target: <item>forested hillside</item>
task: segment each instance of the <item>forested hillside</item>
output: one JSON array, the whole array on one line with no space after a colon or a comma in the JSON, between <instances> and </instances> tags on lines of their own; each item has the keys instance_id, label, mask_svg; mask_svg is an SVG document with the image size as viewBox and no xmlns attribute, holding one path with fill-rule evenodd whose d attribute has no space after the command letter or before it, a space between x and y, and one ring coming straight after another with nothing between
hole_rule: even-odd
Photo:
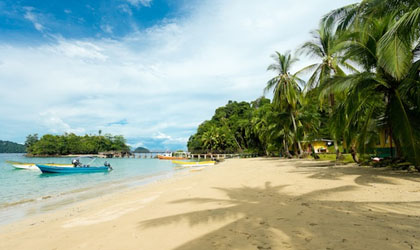
<instances>
[{"instance_id":1,"label":"forested hillside","mask_svg":"<svg viewBox=\"0 0 420 250\"><path fill-rule=\"evenodd\" d=\"M211 120L205 121L198 127L197 132L189 138L188 145L188 151L195 153L237 153L241 152L252 153L257 153L263 155L277 154L285 149L285 147L294 146L293 140L291 140L292 135L292 131L284 128L291 126L288 120L287 113L278 111L269 99L263 97L249 103L243 102L229 101L227 105L216 109L215 113ZM309 107L305 110L301 110L297 117L299 138L309 140L316 137L328 136L328 132L323 124L326 120L326 113ZM287 137L285 137L290 139L284 139L285 132Z\"/></svg>"},{"instance_id":2,"label":"forested hillside","mask_svg":"<svg viewBox=\"0 0 420 250\"><path fill-rule=\"evenodd\" d=\"M0 140L0 153L24 153L25 151L25 147L24 145L13 142L8 141L4 141Z\"/></svg>"},{"instance_id":3,"label":"forested hillside","mask_svg":"<svg viewBox=\"0 0 420 250\"><path fill-rule=\"evenodd\" d=\"M107 134L103 136L99 135L92 135L78 136L72 133L69 134L57 135L46 134L39 139L37 134L27 136L26 144L28 154L35 155L57 155L80 154L95 154L106 151L122 151L127 152L131 150L126 144L125 138L122 136L113 136Z\"/></svg>"}]
</instances>

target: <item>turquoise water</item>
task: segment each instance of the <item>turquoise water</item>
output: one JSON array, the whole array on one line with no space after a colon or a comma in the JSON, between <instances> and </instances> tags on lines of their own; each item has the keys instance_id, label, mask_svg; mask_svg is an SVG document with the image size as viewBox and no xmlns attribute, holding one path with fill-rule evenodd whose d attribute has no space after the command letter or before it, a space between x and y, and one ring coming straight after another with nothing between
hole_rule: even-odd
<instances>
[{"instance_id":1,"label":"turquoise water","mask_svg":"<svg viewBox=\"0 0 420 250\"><path fill-rule=\"evenodd\" d=\"M174 171L171 161L165 161L154 159L137 159L131 158L113 159L96 159L90 166L101 166L106 160L112 165L113 171L106 173L72 174L43 174L39 171L35 170L18 170L5 161L31 162L36 163L60 163L71 164L71 158L28 158L21 154L0 154L0 210L29 204L77 193L102 192L106 192L112 189L120 189L128 186L138 185L149 182L153 179L170 176ZM85 164L89 163L92 159L82 157L81 162Z\"/></svg>"}]
</instances>

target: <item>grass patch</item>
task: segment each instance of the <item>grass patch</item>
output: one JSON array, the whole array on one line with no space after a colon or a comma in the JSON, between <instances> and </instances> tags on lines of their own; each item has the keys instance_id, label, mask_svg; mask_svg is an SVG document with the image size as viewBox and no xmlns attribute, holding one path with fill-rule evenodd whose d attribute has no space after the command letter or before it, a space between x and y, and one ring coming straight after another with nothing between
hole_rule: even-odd
<instances>
[{"instance_id":1,"label":"grass patch","mask_svg":"<svg viewBox=\"0 0 420 250\"><path fill-rule=\"evenodd\" d=\"M335 161L336 159L336 155L334 154L318 154L318 155L320 158L320 160L327 161ZM351 154L342 154L343 158L343 159L338 162L347 163L352 163L354 162L352 157Z\"/></svg>"}]
</instances>

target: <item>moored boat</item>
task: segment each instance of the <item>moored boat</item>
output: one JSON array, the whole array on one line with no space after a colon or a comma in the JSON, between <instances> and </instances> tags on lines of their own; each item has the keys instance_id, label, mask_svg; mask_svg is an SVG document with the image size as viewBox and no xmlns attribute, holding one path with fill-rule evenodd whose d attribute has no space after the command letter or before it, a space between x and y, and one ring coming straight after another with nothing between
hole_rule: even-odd
<instances>
[{"instance_id":1,"label":"moored boat","mask_svg":"<svg viewBox=\"0 0 420 250\"><path fill-rule=\"evenodd\" d=\"M51 165L51 166L39 164L35 165L44 173L86 173L103 172L107 172L113 169L111 167L108 163L108 165L100 166L74 166L70 167L58 166Z\"/></svg>"},{"instance_id":2,"label":"moored boat","mask_svg":"<svg viewBox=\"0 0 420 250\"><path fill-rule=\"evenodd\" d=\"M157 155L158 159L165 160L185 160L188 158L181 156L175 156L170 152L168 152L163 154Z\"/></svg>"},{"instance_id":3,"label":"moored boat","mask_svg":"<svg viewBox=\"0 0 420 250\"><path fill-rule=\"evenodd\" d=\"M39 170L39 168L34 164L28 163L24 163L20 164L14 163L16 164L12 164L13 167L17 169L35 170Z\"/></svg>"},{"instance_id":4,"label":"moored boat","mask_svg":"<svg viewBox=\"0 0 420 250\"><path fill-rule=\"evenodd\" d=\"M169 156L161 155L157 155L158 159L167 160L183 160L188 158L183 157Z\"/></svg>"},{"instance_id":5,"label":"moored boat","mask_svg":"<svg viewBox=\"0 0 420 250\"><path fill-rule=\"evenodd\" d=\"M18 169L33 170L39 170L35 163L31 163L15 162L8 161L7 163L11 164L14 168ZM70 167L74 166L70 164L62 164L46 163L48 164L43 164L49 166L55 165L54 166Z\"/></svg>"}]
</instances>

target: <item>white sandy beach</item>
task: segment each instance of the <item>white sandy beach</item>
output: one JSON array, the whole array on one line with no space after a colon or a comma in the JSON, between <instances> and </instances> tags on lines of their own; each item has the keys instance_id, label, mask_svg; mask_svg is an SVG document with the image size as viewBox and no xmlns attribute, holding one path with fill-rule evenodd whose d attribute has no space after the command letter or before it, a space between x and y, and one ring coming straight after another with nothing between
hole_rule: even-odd
<instances>
[{"instance_id":1,"label":"white sandy beach","mask_svg":"<svg viewBox=\"0 0 420 250\"><path fill-rule=\"evenodd\" d=\"M131 190L102 196L53 211L26 218L20 221L0 227L0 249L183 249L420 249L420 175L415 173L400 173L387 170L357 167L352 165L334 167L325 162L258 158L260 159L235 159L187 176L180 176Z\"/></svg>"}]
</instances>

